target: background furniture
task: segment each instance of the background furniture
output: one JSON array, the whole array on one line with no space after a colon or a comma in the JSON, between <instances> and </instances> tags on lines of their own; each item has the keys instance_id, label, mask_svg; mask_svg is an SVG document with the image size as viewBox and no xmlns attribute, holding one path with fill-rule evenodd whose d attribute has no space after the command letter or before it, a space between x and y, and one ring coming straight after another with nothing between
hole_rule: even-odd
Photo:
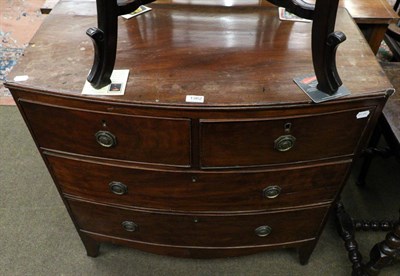
<instances>
[{"instance_id":1,"label":"background furniture","mask_svg":"<svg viewBox=\"0 0 400 276\"><path fill-rule=\"evenodd\" d=\"M389 147L389 153L393 155L400 165L400 95L398 90L389 100L384 108L383 113L379 121L376 131L384 137ZM395 222L394 227L390 229L389 233L386 235L386 239L374 246L371 251L370 257L371 259L367 265L368 269L372 275L377 275L381 269L395 261L395 259L400 260L400 219ZM400 70L400 63L389 63L384 65L387 70L397 72ZM400 78L393 77L397 79L391 79L392 83L396 85L396 87L400 87ZM376 149L377 144L373 145Z\"/></svg>"},{"instance_id":2,"label":"background furniture","mask_svg":"<svg viewBox=\"0 0 400 276\"><path fill-rule=\"evenodd\" d=\"M337 206L337 220L339 233L345 241L346 248L349 252L349 258L353 265L353 275L378 275L381 269L391 264L395 259L399 259L400 255L400 227L399 220L392 221L385 219L376 220L356 219L350 216L346 211L342 203ZM400 94L397 92L391 96L386 105L376 127L367 149L364 151L364 157L357 184L361 187L365 187L367 175L370 171L370 167L374 157L378 155L386 157L393 156L400 162ZM359 230L368 231L368 230L377 231L379 230L389 232L385 240L375 245L371 250L370 259L367 263L363 263L363 259L358 249L358 245L355 238L355 231ZM400 87L400 81L397 74L390 71L397 72L400 70L400 64L395 62L384 63L385 71L389 72L392 77L391 81L396 87ZM383 148L378 147L379 142L383 135L388 147Z\"/></svg>"},{"instance_id":3,"label":"background furniture","mask_svg":"<svg viewBox=\"0 0 400 276\"><path fill-rule=\"evenodd\" d=\"M399 17L393 10L387 0L339 0L339 6L347 9L350 14L360 28L374 53L376 54L383 39L386 31L389 25L390 24L397 21ZM269 5L266 0L259 0L261 5ZM311 3L316 1L307 1Z\"/></svg>"},{"instance_id":4,"label":"background furniture","mask_svg":"<svg viewBox=\"0 0 400 276\"><path fill-rule=\"evenodd\" d=\"M119 44L116 69L129 68L131 72L125 96L81 96L81 90L92 60L89 43L84 31L96 22L94 2L60 2L52 12L32 41L32 45L9 77L28 75L28 81L7 83L53 178L89 255L97 256L100 242L121 244L156 253L185 257L209 257L242 255L275 248L298 248L301 263L306 263L315 246L330 211L348 175L353 160L365 145L392 88L366 43L360 42L360 33L347 12L341 8L338 14L338 25L349 37L339 52L338 63L345 84L352 93L349 97L317 105L312 103L293 81L294 77L312 72L310 36L310 24L280 22L274 9L154 5L152 11L132 20L119 22ZM202 95L204 103L185 102L186 95Z\"/></svg>"},{"instance_id":5,"label":"background furniture","mask_svg":"<svg viewBox=\"0 0 400 276\"><path fill-rule=\"evenodd\" d=\"M398 21L399 17L393 10L387 0L343 0L340 2L340 6L344 7L348 10L363 33L367 40L371 48L375 54L377 53L380 45L384 38L384 36L389 25L397 21Z\"/></svg>"},{"instance_id":6,"label":"background furniture","mask_svg":"<svg viewBox=\"0 0 400 276\"><path fill-rule=\"evenodd\" d=\"M393 54L393 60L396 61L400 61L400 21L396 21L398 22L391 23L389 26L387 31L385 35L385 39L384 39L386 43L389 47ZM394 5L394 8L393 6L395 12L400 15L400 0L397 0Z\"/></svg>"}]
</instances>

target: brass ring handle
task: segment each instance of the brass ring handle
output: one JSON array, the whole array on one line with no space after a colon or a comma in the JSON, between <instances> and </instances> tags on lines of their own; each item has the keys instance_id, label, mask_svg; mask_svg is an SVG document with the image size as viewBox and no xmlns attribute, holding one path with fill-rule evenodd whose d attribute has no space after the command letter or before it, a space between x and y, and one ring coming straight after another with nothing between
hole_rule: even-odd
<instances>
[{"instance_id":1,"label":"brass ring handle","mask_svg":"<svg viewBox=\"0 0 400 276\"><path fill-rule=\"evenodd\" d=\"M264 226L261 226L255 229L255 234L260 237L265 237L271 234L272 230L272 228L271 227L267 225L262 225Z\"/></svg>"},{"instance_id":2,"label":"brass ring handle","mask_svg":"<svg viewBox=\"0 0 400 276\"><path fill-rule=\"evenodd\" d=\"M138 230L138 225L132 221L123 221L122 224L123 229L129 232L134 232Z\"/></svg>"},{"instance_id":3,"label":"brass ring handle","mask_svg":"<svg viewBox=\"0 0 400 276\"><path fill-rule=\"evenodd\" d=\"M123 195L127 193L128 189L126 185L120 182L114 181L113 181L109 183L109 187L112 193L116 194L117 195Z\"/></svg>"},{"instance_id":4,"label":"brass ring handle","mask_svg":"<svg viewBox=\"0 0 400 276\"><path fill-rule=\"evenodd\" d=\"M117 142L115 135L108 131L98 131L95 135L96 140L98 144L104 147L109 148L116 146Z\"/></svg>"},{"instance_id":5,"label":"brass ring handle","mask_svg":"<svg viewBox=\"0 0 400 276\"><path fill-rule=\"evenodd\" d=\"M271 199L275 198L279 196L281 192L281 188L278 186L268 186L263 190L263 194L265 198Z\"/></svg>"},{"instance_id":6,"label":"brass ring handle","mask_svg":"<svg viewBox=\"0 0 400 276\"><path fill-rule=\"evenodd\" d=\"M282 152L288 151L294 147L296 139L294 136L290 135L285 135L278 137L274 142L274 148L279 151Z\"/></svg>"}]
</instances>

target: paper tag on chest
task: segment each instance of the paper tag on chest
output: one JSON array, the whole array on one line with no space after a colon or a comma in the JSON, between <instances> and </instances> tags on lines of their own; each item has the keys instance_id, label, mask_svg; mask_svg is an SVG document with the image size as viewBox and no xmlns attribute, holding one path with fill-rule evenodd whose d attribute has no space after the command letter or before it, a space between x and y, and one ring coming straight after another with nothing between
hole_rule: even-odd
<instances>
[{"instance_id":1,"label":"paper tag on chest","mask_svg":"<svg viewBox=\"0 0 400 276\"><path fill-rule=\"evenodd\" d=\"M186 95L186 102L191 103L204 103L204 96L192 95Z\"/></svg>"},{"instance_id":2,"label":"paper tag on chest","mask_svg":"<svg viewBox=\"0 0 400 276\"><path fill-rule=\"evenodd\" d=\"M367 118L369 116L370 112L369 110L365 110L367 111L358 112L356 116L357 119Z\"/></svg>"}]
</instances>

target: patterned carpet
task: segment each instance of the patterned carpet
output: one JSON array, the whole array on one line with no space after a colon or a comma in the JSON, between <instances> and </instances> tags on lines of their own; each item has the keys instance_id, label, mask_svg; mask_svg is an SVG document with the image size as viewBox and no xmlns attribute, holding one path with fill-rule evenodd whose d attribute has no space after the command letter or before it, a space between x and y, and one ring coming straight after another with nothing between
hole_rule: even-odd
<instances>
[{"instance_id":1,"label":"patterned carpet","mask_svg":"<svg viewBox=\"0 0 400 276\"><path fill-rule=\"evenodd\" d=\"M392 52L391 51L384 41L383 40L378 51L377 56L376 54L377 59L381 62L388 62L392 60L393 56Z\"/></svg>"},{"instance_id":2,"label":"patterned carpet","mask_svg":"<svg viewBox=\"0 0 400 276\"><path fill-rule=\"evenodd\" d=\"M41 14L40 9L46 0L31 0L27 1L23 0L0 0L0 72L0 105L13 105L14 103L8 90L4 88L3 83L8 73L17 62L19 58L23 53L25 48L40 25L45 17L45 16Z\"/></svg>"},{"instance_id":3,"label":"patterned carpet","mask_svg":"<svg viewBox=\"0 0 400 276\"><path fill-rule=\"evenodd\" d=\"M3 82L6 80L6 76L7 74L17 62L18 58L23 54L24 48L9 48L1 47L0 50L0 105L11 105L15 103L11 100L11 95L8 90L3 86ZM0 34L0 40L1 38L1 32Z\"/></svg>"}]
</instances>

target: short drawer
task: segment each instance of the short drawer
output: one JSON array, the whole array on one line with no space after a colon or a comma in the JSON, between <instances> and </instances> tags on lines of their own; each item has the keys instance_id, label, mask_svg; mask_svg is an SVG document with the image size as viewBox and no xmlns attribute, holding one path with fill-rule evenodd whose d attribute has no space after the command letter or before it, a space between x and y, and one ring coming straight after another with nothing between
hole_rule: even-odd
<instances>
[{"instance_id":1,"label":"short drawer","mask_svg":"<svg viewBox=\"0 0 400 276\"><path fill-rule=\"evenodd\" d=\"M36 141L40 147L55 150L84 155L96 156L106 158L127 160L139 162L181 166L190 166L190 119L184 119L143 117L79 110L61 107L50 106L22 101L20 102Z\"/></svg>"},{"instance_id":2,"label":"short drawer","mask_svg":"<svg viewBox=\"0 0 400 276\"><path fill-rule=\"evenodd\" d=\"M370 107L361 109L336 112L328 114L313 114L308 116L262 120L201 120L200 125L201 134L200 149L200 158L201 166L205 168L222 167L258 166L282 163L290 163L330 158L331 157L351 155L355 153L361 137L374 110Z\"/></svg>"},{"instance_id":3,"label":"short drawer","mask_svg":"<svg viewBox=\"0 0 400 276\"><path fill-rule=\"evenodd\" d=\"M287 243L314 238L317 234L320 225L328 211L328 207L313 208L284 212L273 212L257 214L223 215L185 214L155 213L135 211L128 209L118 208L74 200L68 200L73 215L81 230L104 235L148 243L181 246L218 247L252 246L257 245Z\"/></svg>"},{"instance_id":4,"label":"short drawer","mask_svg":"<svg viewBox=\"0 0 400 276\"><path fill-rule=\"evenodd\" d=\"M166 210L195 211L225 211L256 210L291 208L298 206L326 203L332 201L336 195L347 174L350 164L349 162L337 163L328 163L311 166L303 166L277 170L234 172L168 171L145 170L90 162L49 155L47 157L57 182L63 193L97 202Z\"/></svg>"}]
</instances>

